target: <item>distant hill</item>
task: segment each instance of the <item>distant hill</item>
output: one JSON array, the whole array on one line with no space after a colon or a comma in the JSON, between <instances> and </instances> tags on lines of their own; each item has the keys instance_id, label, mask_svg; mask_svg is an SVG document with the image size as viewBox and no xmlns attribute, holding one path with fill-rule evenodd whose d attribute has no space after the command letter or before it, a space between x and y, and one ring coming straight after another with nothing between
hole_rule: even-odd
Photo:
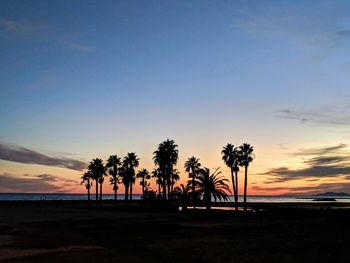
<instances>
[{"instance_id":1,"label":"distant hill","mask_svg":"<svg viewBox=\"0 0 350 263\"><path fill-rule=\"evenodd\" d=\"M348 193L340 192L341 193L331 192L324 192L326 193L321 193L314 195L317 196L350 196Z\"/></svg>"}]
</instances>

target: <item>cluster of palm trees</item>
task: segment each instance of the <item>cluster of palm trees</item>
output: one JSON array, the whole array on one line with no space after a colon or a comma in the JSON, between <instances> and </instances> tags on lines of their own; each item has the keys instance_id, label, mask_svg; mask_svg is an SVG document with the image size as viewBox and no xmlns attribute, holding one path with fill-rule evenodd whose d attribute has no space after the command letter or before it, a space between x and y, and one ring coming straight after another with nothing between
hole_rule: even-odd
<instances>
[{"instance_id":1,"label":"cluster of palm trees","mask_svg":"<svg viewBox=\"0 0 350 263\"><path fill-rule=\"evenodd\" d=\"M178 160L178 145L172 140L167 139L158 145L157 149L153 154L153 159L155 167L151 174L147 169L143 168L136 172L139 165L139 159L134 152L128 153L123 159L115 155L111 155L108 159L105 165L101 159L97 158L91 161L86 172L82 175L82 183L84 183L88 194L88 199L90 202L90 191L94 181L95 187L96 200L101 204L104 178L109 175L110 182L113 186L114 196L114 200L117 200L118 185L123 183L125 191L125 201L132 200L133 186L138 178L142 189L142 194L144 198L147 192L152 192L150 186L150 182L151 177L156 179L158 198L164 200L177 199L181 201L184 209L190 202L195 206L201 197L207 208L210 209L212 197L215 200L229 200L227 193L231 192L228 186L228 180L221 176L221 172L217 168L212 174L208 168L201 166L199 159L193 156L187 159L184 166L189 178L186 185L182 184L179 186L175 187L176 182L180 179L179 173L176 167ZM232 185L235 202L235 206L238 210L238 172L240 166L245 168L244 201L244 206L246 210L247 178L248 165L253 161L253 147L248 144L244 144L237 148L231 144L227 144L222 151L224 163L231 168Z\"/></svg>"},{"instance_id":2,"label":"cluster of palm trees","mask_svg":"<svg viewBox=\"0 0 350 263\"><path fill-rule=\"evenodd\" d=\"M233 144L228 143L227 145L223 147L222 154L222 158L226 165L230 168L232 185L236 210L238 210L238 177L239 167L244 167L245 171L244 182L244 201L243 199L244 206L244 210L248 209L247 208L247 195L248 173L248 168L250 164L254 159L253 150L254 152L253 146L246 143L236 148Z\"/></svg>"}]
</instances>

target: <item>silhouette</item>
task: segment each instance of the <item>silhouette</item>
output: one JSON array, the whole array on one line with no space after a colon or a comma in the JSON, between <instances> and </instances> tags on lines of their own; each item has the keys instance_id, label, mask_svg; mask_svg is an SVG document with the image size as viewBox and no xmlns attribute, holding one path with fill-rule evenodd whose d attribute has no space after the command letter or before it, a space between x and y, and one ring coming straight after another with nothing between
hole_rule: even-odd
<instances>
[{"instance_id":1,"label":"silhouette","mask_svg":"<svg viewBox=\"0 0 350 263\"><path fill-rule=\"evenodd\" d=\"M177 164L178 158L178 145L175 144L174 140L171 140L167 139L167 140L159 144L157 150L152 154L154 154L153 159L154 163L158 166L158 171L159 175L162 179L163 193L163 199L167 199L167 191L166 186L168 186L168 198L170 197L171 177L173 173L174 166Z\"/></svg>"},{"instance_id":2,"label":"silhouette","mask_svg":"<svg viewBox=\"0 0 350 263\"><path fill-rule=\"evenodd\" d=\"M92 174L91 171L86 171L88 172L85 172L81 178L82 180L81 184L85 184L86 190L87 188L88 202L89 207L90 205L90 189L92 185L91 181L90 183L90 178L92 178Z\"/></svg>"},{"instance_id":3,"label":"silhouette","mask_svg":"<svg viewBox=\"0 0 350 263\"><path fill-rule=\"evenodd\" d=\"M229 198L226 192L230 192L229 188L227 184L228 180L220 176L221 172L218 167L211 175L209 168L204 168L200 170L199 174L196 179L196 184L198 191L203 197L204 202L207 209L211 209L211 199L213 196L215 203L217 199L226 201L230 199Z\"/></svg>"},{"instance_id":4,"label":"silhouette","mask_svg":"<svg viewBox=\"0 0 350 263\"><path fill-rule=\"evenodd\" d=\"M240 162L240 155L238 149L232 144L228 143L225 147L224 145L222 152L221 150L222 156L223 154L222 159L223 159L225 164L230 168L232 184L233 191L235 204L235 210L238 210L238 174ZM235 178L234 176L235 173Z\"/></svg>"},{"instance_id":5,"label":"silhouette","mask_svg":"<svg viewBox=\"0 0 350 263\"><path fill-rule=\"evenodd\" d=\"M181 186L176 186L173 191L173 196L174 198L179 200L181 204L182 208L182 212L183 211L187 210L187 207L190 200L190 192L191 188L190 184L186 184L186 186L182 184L179 185Z\"/></svg>"},{"instance_id":6,"label":"silhouette","mask_svg":"<svg viewBox=\"0 0 350 263\"><path fill-rule=\"evenodd\" d=\"M123 160L122 170L121 171L122 181L125 187L125 200L128 201L129 199L129 187L130 189L130 200L132 200L132 193L133 185L135 182L135 170L139 165L139 159L136 154L137 153L132 152L131 153L127 153L127 155Z\"/></svg>"},{"instance_id":7,"label":"silhouette","mask_svg":"<svg viewBox=\"0 0 350 263\"><path fill-rule=\"evenodd\" d=\"M156 179L156 183L158 186L158 198L161 198L161 187L163 184L161 173L159 169L160 168L154 168L152 172L152 178L155 178Z\"/></svg>"},{"instance_id":8,"label":"silhouette","mask_svg":"<svg viewBox=\"0 0 350 263\"><path fill-rule=\"evenodd\" d=\"M245 143L243 145L239 147L241 162L240 160L240 165L244 167L245 169L244 189L244 211L248 210L247 209L246 199L247 195L247 180L248 168L249 164L253 161L254 158L253 153L254 149L252 148L254 147L249 144Z\"/></svg>"},{"instance_id":9,"label":"silhouette","mask_svg":"<svg viewBox=\"0 0 350 263\"><path fill-rule=\"evenodd\" d=\"M110 180L111 184L113 185L114 197L115 203L117 199L117 194L119 179L119 172L121 164L121 159L116 155L111 155L107 161L106 167L110 169L107 170L111 177Z\"/></svg>"},{"instance_id":10,"label":"silhouette","mask_svg":"<svg viewBox=\"0 0 350 263\"><path fill-rule=\"evenodd\" d=\"M97 207L98 199L98 189L100 178L104 176L106 170L105 169L102 159L98 158L94 159L90 163L88 167L88 169L91 173L92 177L91 177L94 181L95 179L96 195L96 205ZM101 192L102 194L102 185L101 183L100 190L101 191L100 196L102 197ZM101 199L100 200L101 202Z\"/></svg>"},{"instance_id":11,"label":"silhouette","mask_svg":"<svg viewBox=\"0 0 350 263\"><path fill-rule=\"evenodd\" d=\"M188 158L185 163L184 165L185 171L189 173L189 178L192 180L188 181L191 183L191 198L195 209L195 201L197 198L197 194L195 188L195 180L197 177L199 173L201 168L201 164L199 163L199 159L193 156L189 158Z\"/></svg>"},{"instance_id":12,"label":"silhouette","mask_svg":"<svg viewBox=\"0 0 350 263\"><path fill-rule=\"evenodd\" d=\"M174 188L175 183L180 180L180 176L178 171L177 169L173 169L173 170L171 174L171 187L170 191L171 189L170 193L172 193ZM168 192L169 194L169 191Z\"/></svg>"},{"instance_id":13,"label":"silhouette","mask_svg":"<svg viewBox=\"0 0 350 263\"><path fill-rule=\"evenodd\" d=\"M136 177L140 179L141 179L140 184L142 187L142 196L144 199L145 195L145 189L148 190L150 184L146 181L149 180L151 177L149 171L146 169L142 169L137 173Z\"/></svg>"}]
</instances>

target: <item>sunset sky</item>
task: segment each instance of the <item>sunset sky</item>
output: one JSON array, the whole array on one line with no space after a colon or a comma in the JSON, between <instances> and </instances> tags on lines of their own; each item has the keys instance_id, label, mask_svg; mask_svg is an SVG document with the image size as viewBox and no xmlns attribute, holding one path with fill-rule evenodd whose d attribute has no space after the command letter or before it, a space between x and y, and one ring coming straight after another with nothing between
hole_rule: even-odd
<instances>
[{"instance_id":1,"label":"sunset sky","mask_svg":"<svg viewBox=\"0 0 350 263\"><path fill-rule=\"evenodd\" d=\"M80 1L76 0L24 1L0 1L0 87L1 93L0 116L0 192L63 192L77 193L86 192L79 179L91 158L99 157L106 160L111 153L123 157L127 152L135 151L140 159L140 168L153 169L152 154L159 143L168 138L173 139L179 146L179 162L177 167L181 173L181 182L188 180L183 168L184 160L193 155L199 158L202 165L212 169L219 167L228 179L230 174L221 159L221 149L228 142L238 145L247 142L254 146L256 158L249 169L249 194L319 193L327 191L350 192L350 1ZM106 183L105 192L111 193L112 189ZM141 191L137 181L136 193Z\"/></svg>"}]
</instances>

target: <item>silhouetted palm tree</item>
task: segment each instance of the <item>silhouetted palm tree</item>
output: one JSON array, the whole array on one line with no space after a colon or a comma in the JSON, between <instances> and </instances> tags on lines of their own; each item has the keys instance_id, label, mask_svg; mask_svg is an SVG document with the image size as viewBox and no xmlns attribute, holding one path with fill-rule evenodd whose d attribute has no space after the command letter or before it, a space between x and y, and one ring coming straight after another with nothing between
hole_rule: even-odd
<instances>
[{"instance_id":1,"label":"silhouetted palm tree","mask_svg":"<svg viewBox=\"0 0 350 263\"><path fill-rule=\"evenodd\" d=\"M154 168L152 172L152 178L155 178L156 179L156 183L158 186L158 197L161 197L161 186L163 185L161 171L160 172L159 168Z\"/></svg>"},{"instance_id":2,"label":"silhouetted palm tree","mask_svg":"<svg viewBox=\"0 0 350 263\"><path fill-rule=\"evenodd\" d=\"M201 168L201 164L199 163L199 159L193 156L189 158L188 158L185 163L184 165L185 171L189 173L189 177L191 182L191 188L192 194L191 192L192 201L194 202L196 198L195 184L195 180Z\"/></svg>"},{"instance_id":3,"label":"silhouetted palm tree","mask_svg":"<svg viewBox=\"0 0 350 263\"><path fill-rule=\"evenodd\" d=\"M116 155L111 155L107 161L106 167L109 168L108 171L110 175L111 176L110 181L113 186L114 195L114 199L116 202L117 198L117 194L119 179L119 172L121 164L121 159Z\"/></svg>"},{"instance_id":4,"label":"silhouetted palm tree","mask_svg":"<svg viewBox=\"0 0 350 263\"><path fill-rule=\"evenodd\" d=\"M171 188L170 195L173 191L173 189L176 182L180 180L180 176L178 171L177 169L173 169L172 173L171 174ZM169 194L169 189L168 192Z\"/></svg>"},{"instance_id":5,"label":"silhouetted palm tree","mask_svg":"<svg viewBox=\"0 0 350 263\"><path fill-rule=\"evenodd\" d=\"M145 190L145 186L146 188L148 184L147 183L147 179L148 181L151 177L147 169L143 169L139 170L136 176L137 178L141 179L140 184L142 187L142 195L144 198Z\"/></svg>"},{"instance_id":6,"label":"silhouetted palm tree","mask_svg":"<svg viewBox=\"0 0 350 263\"><path fill-rule=\"evenodd\" d=\"M243 145L239 147L240 161L240 165L244 167L245 169L244 191L244 209L246 212L247 208L246 202L247 192L247 187L248 181L247 183L248 168L249 164L253 161L254 157L253 152L254 151L253 146L247 143L244 143Z\"/></svg>"},{"instance_id":7,"label":"silhouetted palm tree","mask_svg":"<svg viewBox=\"0 0 350 263\"><path fill-rule=\"evenodd\" d=\"M232 184L233 191L235 202L235 209L238 210L238 174L240 162L240 156L238 151L236 147L235 148L233 144L228 143L224 148L223 146L222 154L222 158L227 166L230 168ZM234 176L235 173L235 178Z\"/></svg>"},{"instance_id":8,"label":"silhouetted palm tree","mask_svg":"<svg viewBox=\"0 0 350 263\"><path fill-rule=\"evenodd\" d=\"M99 182L104 175L106 170L105 169L102 159L98 158L92 160L89 165L88 168L92 175L92 177L95 181L96 191L96 204L97 206L98 196L98 188ZM102 197L102 186L100 186L100 197Z\"/></svg>"},{"instance_id":9,"label":"silhouetted palm tree","mask_svg":"<svg viewBox=\"0 0 350 263\"><path fill-rule=\"evenodd\" d=\"M89 171L85 172L81 178L82 180L81 184L85 184L86 190L87 188L88 201L88 205L90 205L90 191L92 184L90 181L91 178L93 177L91 171L87 170Z\"/></svg>"},{"instance_id":10,"label":"silhouetted palm tree","mask_svg":"<svg viewBox=\"0 0 350 263\"><path fill-rule=\"evenodd\" d=\"M191 188L190 184L186 184L186 186L182 184L181 185L174 188L172 194L173 197L181 202L182 210L187 210L187 208L190 198L190 192Z\"/></svg>"},{"instance_id":11,"label":"silhouetted palm tree","mask_svg":"<svg viewBox=\"0 0 350 263\"><path fill-rule=\"evenodd\" d=\"M196 185L198 192L202 195L207 209L211 209L211 199L213 196L215 203L217 199L222 200L230 200L226 192L230 192L229 188L227 184L228 180L224 178L219 176L221 173L218 168L211 174L209 168L202 168L199 173L196 180Z\"/></svg>"},{"instance_id":12,"label":"silhouetted palm tree","mask_svg":"<svg viewBox=\"0 0 350 263\"><path fill-rule=\"evenodd\" d=\"M169 195L169 190L170 188L168 183L170 182L171 185L171 175L173 171L174 166L177 164L178 158L178 144L177 146L173 140L171 140L167 139L167 140L159 144L157 150L153 153L154 155L153 159L154 163L158 166L160 174L162 175L163 193L163 198L166 199L166 187L168 184L168 193Z\"/></svg>"},{"instance_id":13,"label":"silhouetted palm tree","mask_svg":"<svg viewBox=\"0 0 350 263\"><path fill-rule=\"evenodd\" d=\"M132 187L135 182L135 170L139 165L139 159L135 153L131 152L132 153L127 153L127 155L123 160L123 182L126 188L125 191L125 199L128 200L128 189L130 186L130 200L132 200L132 191L133 187Z\"/></svg>"}]
</instances>

